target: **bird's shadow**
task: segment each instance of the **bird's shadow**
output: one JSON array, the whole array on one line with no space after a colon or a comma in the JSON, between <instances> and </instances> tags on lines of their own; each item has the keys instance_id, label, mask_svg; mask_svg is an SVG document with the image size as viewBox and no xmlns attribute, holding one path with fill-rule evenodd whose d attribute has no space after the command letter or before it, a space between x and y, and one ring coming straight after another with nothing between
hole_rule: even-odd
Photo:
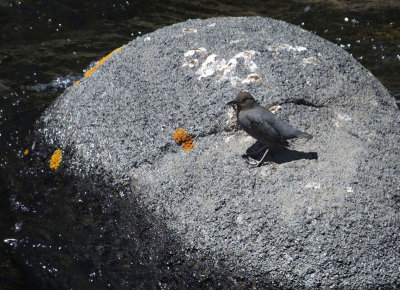
<instances>
[{"instance_id":1,"label":"bird's shadow","mask_svg":"<svg viewBox=\"0 0 400 290\"><path fill-rule=\"evenodd\" d=\"M305 159L312 160L318 160L318 152L303 152L289 149L280 145L279 147L270 148L270 149L265 160L279 164L290 162L297 160ZM265 145L258 141L255 143L246 150L246 154L242 157L246 158L250 157L254 159L260 160L265 152L267 148Z\"/></svg>"}]
</instances>

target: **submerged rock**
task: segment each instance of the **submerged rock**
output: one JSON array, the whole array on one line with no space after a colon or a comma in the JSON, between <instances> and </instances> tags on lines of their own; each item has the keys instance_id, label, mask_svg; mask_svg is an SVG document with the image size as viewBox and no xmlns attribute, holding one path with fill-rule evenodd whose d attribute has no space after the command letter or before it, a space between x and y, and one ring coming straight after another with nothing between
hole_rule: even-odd
<instances>
[{"instance_id":1,"label":"submerged rock","mask_svg":"<svg viewBox=\"0 0 400 290\"><path fill-rule=\"evenodd\" d=\"M400 217L399 172L400 116L394 100L380 83L350 55L339 47L293 25L266 18L248 17L192 20L167 27L137 38L113 53L87 77L69 89L43 114L40 132L48 145L60 147L69 153L62 158L69 172L78 176L96 176L113 185L125 187L125 203L132 205L120 211L128 232L130 224L144 228L141 237L149 252L158 252L151 259L169 281L181 279L182 270L194 274L180 286L198 286L237 285L263 287L350 287L399 286L400 250ZM262 105L280 108L276 113L295 127L314 136L311 141L296 140L293 149L276 154L271 161L260 168L250 167L242 156L256 141L236 128L234 111L224 105L242 90L249 91ZM193 137L191 150L184 151L172 136L181 127Z\"/></svg>"}]
</instances>

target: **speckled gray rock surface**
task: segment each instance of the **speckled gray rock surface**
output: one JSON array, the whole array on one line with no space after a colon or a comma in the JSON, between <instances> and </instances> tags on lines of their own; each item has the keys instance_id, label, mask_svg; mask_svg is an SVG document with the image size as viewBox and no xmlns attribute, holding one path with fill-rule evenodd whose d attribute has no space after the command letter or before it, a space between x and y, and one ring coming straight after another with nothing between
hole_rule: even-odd
<instances>
[{"instance_id":1,"label":"speckled gray rock surface","mask_svg":"<svg viewBox=\"0 0 400 290\"><path fill-rule=\"evenodd\" d=\"M171 233L179 238L185 259L200 259L203 266L201 275L207 279L207 267L245 286L320 287L349 287L400 286L400 177L399 172L400 114L386 89L364 68L345 51L313 34L283 22L258 17L193 20L167 27L135 39L113 55L88 78L83 79L79 85L69 88L43 115L43 126L40 130L48 144L59 147L71 153L65 157L70 171L77 175L109 175L115 185L125 185L127 202L132 199L149 213L149 220L156 219ZM255 140L236 128L233 110L224 105L242 90L247 90L264 105L281 105L277 114L297 128L315 136L311 141L297 140L292 142L290 151L279 153L271 161L260 168L251 168L242 156ZM171 136L180 126L195 137L195 149L184 152ZM123 213L135 222L134 213Z\"/></svg>"}]
</instances>

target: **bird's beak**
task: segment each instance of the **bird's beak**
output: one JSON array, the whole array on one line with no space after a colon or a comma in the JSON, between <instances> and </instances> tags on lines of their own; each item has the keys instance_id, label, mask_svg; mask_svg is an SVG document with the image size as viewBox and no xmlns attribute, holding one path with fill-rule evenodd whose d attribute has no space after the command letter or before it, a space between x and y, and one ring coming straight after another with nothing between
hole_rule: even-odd
<instances>
[{"instance_id":1,"label":"bird's beak","mask_svg":"<svg viewBox=\"0 0 400 290\"><path fill-rule=\"evenodd\" d=\"M233 100L229 102L225 105L233 105L238 103L234 100Z\"/></svg>"}]
</instances>

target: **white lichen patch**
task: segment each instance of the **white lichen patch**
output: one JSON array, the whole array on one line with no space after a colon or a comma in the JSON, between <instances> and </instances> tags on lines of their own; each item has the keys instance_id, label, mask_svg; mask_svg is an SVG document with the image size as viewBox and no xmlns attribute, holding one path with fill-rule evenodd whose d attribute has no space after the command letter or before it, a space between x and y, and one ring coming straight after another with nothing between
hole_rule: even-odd
<instances>
[{"instance_id":1,"label":"white lichen patch","mask_svg":"<svg viewBox=\"0 0 400 290\"><path fill-rule=\"evenodd\" d=\"M242 58L245 60L245 65L250 71L254 72L258 67L252 59L253 59L256 53L256 51L250 50L248 51L244 51L239 53L235 55L233 59L237 59Z\"/></svg>"},{"instance_id":2,"label":"white lichen patch","mask_svg":"<svg viewBox=\"0 0 400 290\"><path fill-rule=\"evenodd\" d=\"M228 44L236 44L244 41L244 39L237 39L232 41Z\"/></svg>"},{"instance_id":3,"label":"white lichen patch","mask_svg":"<svg viewBox=\"0 0 400 290\"><path fill-rule=\"evenodd\" d=\"M304 58L302 61L303 64L305 65L309 64L316 65L320 62L319 61L316 57L307 57L309 58Z\"/></svg>"},{"instance_id":4,"label":"white lichen patch","mask_svg":"<svg viewBox=\"0 0 400 290\"><path fill-rule=\"evenodd\" d=\"M335 127L339 127L346 126L352 119L349 115L344 113L338 112L335 119L332 120Z\"/></svg>"},{"instance_id":5,"label":"white lichen patch","mask_svg":"<svg viewBox=\"0 0 400 290\"><path fill-rule=\"evenodd\" d=\"M347 122L352 120L352 119L349 115L342 113L338 113L337 118L340 120L345 121Z\"/></svg>"},{"instance_id":6,"label":"white lichen patch","mask_svg":"<svg viewBox=\"0 0 400 290\"><path fill-rule=\"evenodd\" d=\"M201 56L197 62L193 60L185 61L182 66L189 67L200 66L196 72L199 76L199 80L206 77L215 76L219 80L224 80L229 79L232 85L236 86L244 83L259 82L262 80L261 76L254 72L259 68L253 60L253 59L257 52L252 50L244 51L240 52L227 61L223 58L219 59L215 53L206 54L207 50L204 48L197 48L199 49L190 50L184 53L185 58L199 54ZM240 64L245 67L240 69L251 72L245 79L238 78L236 71L240 59L241 59ZM201 60L203 62L199 64Z\"/></svg>"},{"instance_id":7,"label":"white lichen patch","mask_svg":"<svg viewBox=\"0 0 400 290\"><path fill-rule=\"evenodd\" d=\"M258 83L262 81L262 79L260 75L256 74L249 74L246 79L242 81L243 84L250 83Z\"/></svg>"},{"instance_id":8,"label":"white lichen patch","mask_svg":"<svg viewBox=\"0 0 400 290\"><path fill-rule=\"evenodd\" d=\"M235 135L228 135L230 136L226 136L224 139L224 142L227 143L229 143L233 137Z\"/></svg>"},{"instance_id":9,"label":"white lichen patch","mask_svg":"<svg viewBox=\"0 0 400 290\"><path fill-rule=\"evenodd\" d=\"M283 108L278 104L275 105L273 105L268 108L271 112L276 113Z\"/></svg>"},{"instance_id":10,"label":"white lichen patch","mask_svg":"<svg viewBox=\"0 0 400 290\"><path fill-rule=\"evenodd\" d=\"M190 67L194 67L198 65L199 60L197 59L193 59L187 62L183 63L182 67L186 67L184 66Z\"/></svg>"},{"instance_id":11,"label":"white lichen patch","mask_svg":"<svg viewBox=\"0 0 400 290\"><path fill-rule=\"evenodd\" d=\"M302 46L293 46L286 44L281 44L277 45L271 45L266 48L270 51L274 51L274 52L282 50L291 51L300 52L307 51L307 48Z\"/></svg>"},{"instance_id":12,"label":"white lichen patch","mask_svg":"<svg viewBox=\"0 0 400 290\"><path fill-rule=\"evenodd\" d=\"M354 192L353 191L352 187L346 187L346 192L350 193Z\"/></svg>"},{"instance_id":13,"label":"white lichen patch","mask_svg":"<svg viewBox=\"0 0 400 290\"><path fill-rule=\"evenodd\" d=\"M199 80L206 77L214 75L215 72L220 71L218 72L223 72L225 67L228 65L226 65L226 61L225 59L219 60L217 60L217 55L215 54L211 54L206 57L206 58L199 69L198 68L197 73L199 76Z\"/></svg>"},{"instance_id":14,"label":"white lichen patch","mask_svg":"<svg viewBox=\"0 0 400 290\"><path fill-rule=\"evenodd\" d=\"M144 38L144 41L150 41L151 39L151 37L148 37L148 36Z\"/></svg>"},{"instance_id":15,"label":"white lichen patch","mask_svg":"<svg viewBox=\"0 0 400 290\"><path fill-rule=\"evenodd\" d=\"M197 29L195 28L183 28L182 32L185 33L189 33L187 34L193 33L197 33Z\"/></svg>"},{"instance_id":16,"label":"white lichen patch","mask_svg":"<svg viewBox=\"0 0 400 290\"><path fill-rule=\"evenodd\" d=\"M190 50L184 53L184 57L186 57L184 58L194 56L196 54L203 54L207 51L206 48L202 47L196 49Z\"/></svg>"},{"instance_id":17,"label":"white lichen patch","mask_svg":"<svg viewBox=\"0 0 400 290\"><path fill-rule=\"evenodd\" d=\"M210 27L214 27L216 24L216 23L212 23L206 26Z\"/></svg>"},{"instance_id":18,"label":"white lichen patch","mask_svg":"<svg viewBox=\"0 0 400 290\"><path fill-rule=\"evenodd\" d=\"M242 57L244 57L249 58L254 56L256 52L252 50L248 50L250 51L245 51L241 52L236 55L237 58Z\"/></svg>"},{"instance_id":19,"label":"white lichen patch","mask_svg":"<svg viewBox=\"0 0 400 290\"><path fill-rule=\"evenodd\" d=\"M321 184L316 182L310 182L306 184L305 187L306 188L310 188L319 190L320 188L321 190Z\"/></svg>"},{"instance_id":20,"label":"white lichen patch","mask_svg":"<svg viewBox=\"0 0 400 290\"><path fill-rule=\"evenodd\" d=\"M236 59L233 59L229 60L229 61L227 65L227 69L231 69L231 70L235 68L237 64L237 60Z\"/></svg>"}]
</instances>

